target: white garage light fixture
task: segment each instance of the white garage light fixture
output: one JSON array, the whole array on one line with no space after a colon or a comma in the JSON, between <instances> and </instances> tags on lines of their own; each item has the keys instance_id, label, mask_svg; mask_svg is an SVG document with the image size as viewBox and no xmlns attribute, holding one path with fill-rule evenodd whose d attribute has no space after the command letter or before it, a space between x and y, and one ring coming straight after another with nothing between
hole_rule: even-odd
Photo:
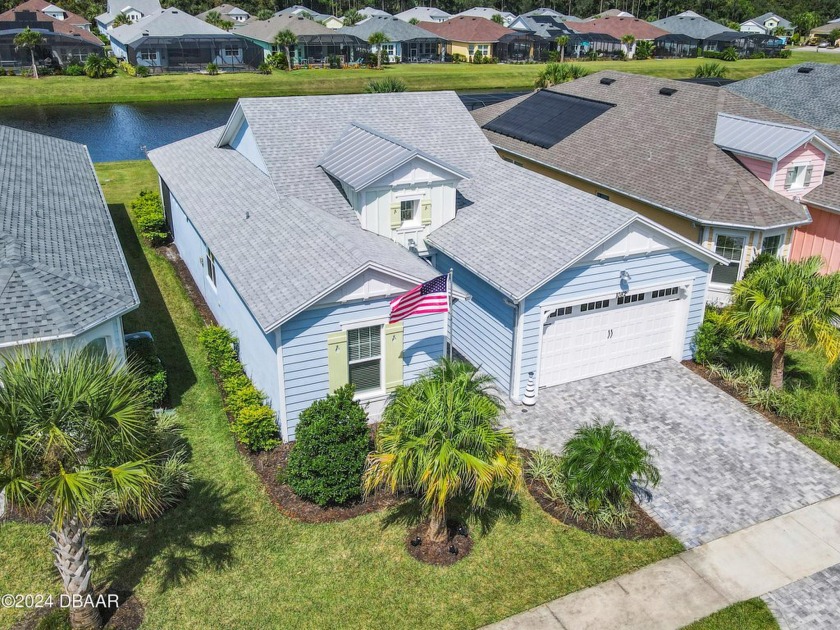
<instances>
[{"instance_id":1,"label":"white garage light fixture","mask_svg":"<svg viewBox=\"0 0 840 630\"><path fill-rule=\"evenodd\" d=\"M630 273L626 270L622 270L620 273L620 279L623 281L629 281L632 279Z\"/></svg>"}]
</instances>

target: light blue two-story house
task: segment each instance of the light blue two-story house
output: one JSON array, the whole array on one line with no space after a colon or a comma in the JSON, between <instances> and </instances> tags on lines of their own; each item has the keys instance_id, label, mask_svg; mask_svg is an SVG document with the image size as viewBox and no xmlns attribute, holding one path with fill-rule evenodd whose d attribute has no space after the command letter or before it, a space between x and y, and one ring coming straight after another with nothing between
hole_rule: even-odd
<instances>
[{"instance_id":1,"label":"light blue two-story house","mask_svg":"<svg viewBox=\"0 0 840 630\"><path fill-rule=\"evenodd\" d=\"M239 100L226 126L152 151L177 249L217 320L238 335L240 356L250 376L269 397L284 439L292 439L300 411L332 390L350 381L375 420L391 390L412 380L444 354L448 333L446 316L434 313L388 324L389 301L419 283L453 269L456 288L451 336L455 350L494 377L500 390L518 402L530 377L541 388L670 357L678 360L690 356L690 339L701 321L710 270L720 257L624 208L501 160L454 92L249 99Z\"/></svg>"}]
</instances>

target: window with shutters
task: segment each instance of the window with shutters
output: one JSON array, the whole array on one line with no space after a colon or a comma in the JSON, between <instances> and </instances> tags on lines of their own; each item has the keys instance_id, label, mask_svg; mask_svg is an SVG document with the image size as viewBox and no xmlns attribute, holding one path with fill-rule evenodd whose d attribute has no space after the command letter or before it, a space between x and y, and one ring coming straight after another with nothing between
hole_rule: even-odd
<instances>
[{"instance_id":1,"label":"window with shutters","mask_svg":"<svg viewBox=\"0 0 840 630\"><path fill-rule=\"evenodd\" d=\"M347 330L347 349L349 380L351 384L355 385L356 393L372 392L382 389L382 325L377 325Z\"/></svg>"},{"instance_id":2,"label":"window with shutters","mask_svg":"<svg viewBox=\"0 0 840 630\"><path fill-rule=\"evenodd\" d=\"M415 200L404 200L400 202L400 218L403 223L409 222L413 222L415 220L416 202Z\"/></svg>"},{"instance_id":3,"label":"window with shutters","mask_svg":"<svg viewBox=\"0 0 840 630\"><path fill-rule=\"evenodd\" d=\"M805 188L809 186L813 169L811 165L801 164L790 167L787 172L785 182L785 190L795 190Z\"/></svg>"}]
</instances>

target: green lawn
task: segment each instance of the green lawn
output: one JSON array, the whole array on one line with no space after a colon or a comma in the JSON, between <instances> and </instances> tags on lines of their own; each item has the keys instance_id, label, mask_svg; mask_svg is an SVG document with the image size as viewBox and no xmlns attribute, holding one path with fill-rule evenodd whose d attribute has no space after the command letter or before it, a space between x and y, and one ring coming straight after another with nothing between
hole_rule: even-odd
<instances>
[{"instance_id":1,"label":"green lawn","mask_svg":"<svg viewBox=\"0 0 840 630\"><path fill-rule=\"evenodd\" d=\"M480 626L679 552L682 545L668 537L642 542L615 541L592 536L553 521L526 495L517 507L488 524L488 531L473 527L477 540L471 555L449 569L419 564L404 551L405 524L385 514L367 515L339 524L304 525L283 517L269 501L258 480L231 440L218 392L195 339L203 323L168 261L139 243L125 209L140 188L155 186L154 172L147 161L96 165L142 301L142 308L126 318L126 330L151 329L170 373L172 392L192 449L193 488L186 502L153 524L92 531L90 539L96 584L134 591L145 606L145 627L182 629L215 627L264 628L378 627L382 626L460 628ZM0 592L58 592L50 561L45 526L7 524L0 526ZM20 617L20 611L0 610L0 628Z\"/></svg>"},{"instance_id":2,"label":"green lawn","mask_svg":"<svg viewBox=\"0 0 840 630\"><path fill-rule=\"evenodd\" d=\"M779 626L771 612L763 600L757 598L734 604L705 618L685 627L684 630L778 630Z\"/></svg>"},{"instance_id":3,"label":"green lawn","mask_svg":"<svg viewBox=\"0 0 840 630\"><path fill-rule=\"evenodd\" d=\"M90 103L119 103L126 102L231 99L246 96L268 96L355 93L361 92L368 80L386 75L401 77L411 90L455 90L526 89L531 87L542 65L405 64L388 67L382 71L363 69L278 71L269 76L250 73L239 73L215 76L192 74L172 74L141 78L130 77L122 73L110 79L92 80L85 77L47 77L37 80L20 77L0 77L0 106ZM701 60L693 58L669 60L583 62L590 71L613 69L672 78L689 78ZM790 59L742 60L727 64L731 78L745 78L804 61L840 62L840 55L795 52Z\"/></svg>"}]
</instances>

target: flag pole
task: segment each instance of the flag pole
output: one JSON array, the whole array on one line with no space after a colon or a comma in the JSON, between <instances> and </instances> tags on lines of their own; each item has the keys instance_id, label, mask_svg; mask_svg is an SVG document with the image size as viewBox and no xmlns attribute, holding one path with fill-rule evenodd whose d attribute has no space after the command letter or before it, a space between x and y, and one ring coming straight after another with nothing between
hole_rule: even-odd
<instances>
[{"instance_id":1,"label":"flag pole","mask_svg":"<svg viewBox=\"0 0 840 630\"><path fill-rule=\"evenodd\" d=\"M453 342L453 337L452 330L453 322L452 309L453 305L452 292L452 284L453 270L451 267L447 275L447 279L448 319L447 334L448 332L448 357L451 362L453 350L452 348Z\"/></svg>"}]
</instances>

